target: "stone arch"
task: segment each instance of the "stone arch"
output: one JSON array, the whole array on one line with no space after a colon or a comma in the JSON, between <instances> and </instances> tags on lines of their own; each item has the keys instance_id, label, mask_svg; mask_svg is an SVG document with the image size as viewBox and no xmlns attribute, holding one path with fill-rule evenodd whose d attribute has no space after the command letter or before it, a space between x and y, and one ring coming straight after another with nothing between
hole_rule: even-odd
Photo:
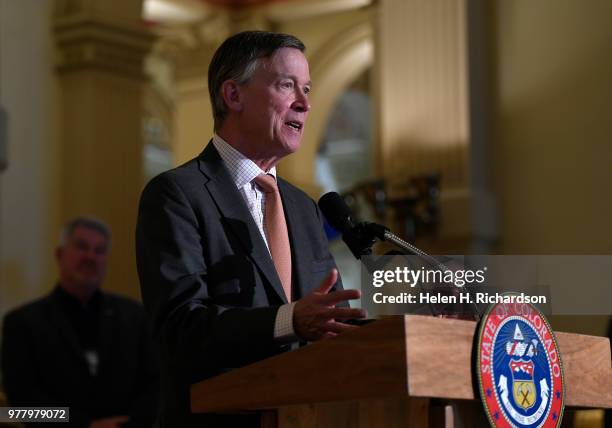
<instances>
[{"instance_id":1,"label":"stone arch","mask_svg":"<svg viewBox=\"0 0 612 428\"><path fill-rule=\"evenodd\" d=\"M311 104L315 107L311 110L308 123L300 151L284 159L279 165L279 169L282 176L302 188L313 197L318 197L319 187L315 181L315 173L314 168L317 151L327 124L327 119L337 99L350 84L374 62L374 50L373 31L370 23L364 23L336 36L326 44L309 59L314 90L310 99Z\"/></svg>"}]
</instances>

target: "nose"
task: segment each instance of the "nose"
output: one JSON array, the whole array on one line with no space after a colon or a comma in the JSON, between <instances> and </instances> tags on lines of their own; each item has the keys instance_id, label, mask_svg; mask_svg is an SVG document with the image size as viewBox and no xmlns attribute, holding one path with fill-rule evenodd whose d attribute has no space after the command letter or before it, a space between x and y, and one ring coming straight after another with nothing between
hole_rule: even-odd
<instances>
[{"instance_id":1,"label":"nose","mask_svg":"<svg viewBox=\"0 0 612 428\"><path fill-rule=\"evenodd\" d=\"M298 88L296 92L296 98L292 106L293 109L298 112L308 112L311 108L308 98L308 96L303 90Z\"/></svg>"},{"instance_id":2,"label":"nose","mask_svg":"<svg viewBox=\"0 0 612 428\"><path fill-rule=\"evenodd\" d=\"M95 250L91 249L84 253L84 259L91 262L92 261L96 261L97 257Z\"/></svg>"}]
</instances>

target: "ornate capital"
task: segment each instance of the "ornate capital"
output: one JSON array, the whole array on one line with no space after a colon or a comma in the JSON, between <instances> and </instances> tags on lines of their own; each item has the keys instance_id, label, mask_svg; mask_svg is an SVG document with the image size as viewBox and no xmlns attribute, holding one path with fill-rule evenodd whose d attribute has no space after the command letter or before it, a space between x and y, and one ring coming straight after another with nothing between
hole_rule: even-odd
<instances>
[{"instance_id":1,"label":"ornate capital","mask_svg":"<svg viewBox=\"0 0 612 428\"><path fill-rule=\"evenodd\" d=\"M60 73L72 72L87 69L97 69L138 78L144 78L143 60L150 50L154 41L154 37L144 26L127 24L123 22L113 22L98 17L94 18L83 15L78 15L57 20L54 28L59 54L57 68Z\"/></svg>"}]
</instances>

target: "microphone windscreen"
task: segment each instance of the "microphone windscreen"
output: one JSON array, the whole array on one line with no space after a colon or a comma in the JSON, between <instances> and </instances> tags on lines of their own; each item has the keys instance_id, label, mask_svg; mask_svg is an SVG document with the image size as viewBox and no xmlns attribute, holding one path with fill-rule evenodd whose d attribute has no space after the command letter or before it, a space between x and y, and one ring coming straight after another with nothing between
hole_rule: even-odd
<instances>
[{"instance_id":1,"label":"microphone windscreen","mask_svg":"<svg viewBox=\"0 0 612 428\"><path fill-rule=\"evenodd\" d=\"M351 213L349 208L342 197L337 192L328 192L319 199L318 205L330 225L341 232L343 232L346 228L351 226L351 221L350 219Z\"/></svg>"}]
</instances>

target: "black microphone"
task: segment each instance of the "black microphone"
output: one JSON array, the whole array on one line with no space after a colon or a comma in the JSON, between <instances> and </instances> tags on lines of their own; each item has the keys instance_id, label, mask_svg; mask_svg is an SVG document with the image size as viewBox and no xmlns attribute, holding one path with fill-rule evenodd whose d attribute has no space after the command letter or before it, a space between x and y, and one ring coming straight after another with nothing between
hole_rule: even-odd
<instances>
[{"instance_id":1,"label":"black microphone","mask_svg":"<svg viewBox=\"0 0 612 428\"><path fill-rule=\"evenodd\" d=\"M344 200L337 192L329 192L321 197L318 203L319 207L330 225L341 232L343 239L347 244L357 259L364 255L370 255L372 246L377 239L389 242L408 254L413 254L419 257L428 263L443 271L449 270L448 268L437 260L428 254L394 234L386 227L375 223L365 222L355 224L351 218L351 212Z\"/></svg>"},{"instance_id":2,"label":"black microphone","mask_svg":"<svg viewBox=\"0 0 612 428\"><path fill-rule=\"evenodd\" d=\"M318 205L330 225L335 229L342 233L346 230L354 227L351 217L351 212L344 200L337 192L328 192L319 199Z\"/></svg>"},{"instance_id":3,"label":"black microphone","mask_svg":"<svg viewBox=\"0 0 612 428\"><path fill-rule=\"evenodd\" d=\"M368 256L372 254L372 247L376 241L376 236L367 228L365 223L356 224L352 221L350 208L347 205L342 197L337 192L329 192L320 198L318 205L329 224L335 229L342 233L342 239L357 259L361 259L362 256Z\"/></svg>"}]
</instances>

